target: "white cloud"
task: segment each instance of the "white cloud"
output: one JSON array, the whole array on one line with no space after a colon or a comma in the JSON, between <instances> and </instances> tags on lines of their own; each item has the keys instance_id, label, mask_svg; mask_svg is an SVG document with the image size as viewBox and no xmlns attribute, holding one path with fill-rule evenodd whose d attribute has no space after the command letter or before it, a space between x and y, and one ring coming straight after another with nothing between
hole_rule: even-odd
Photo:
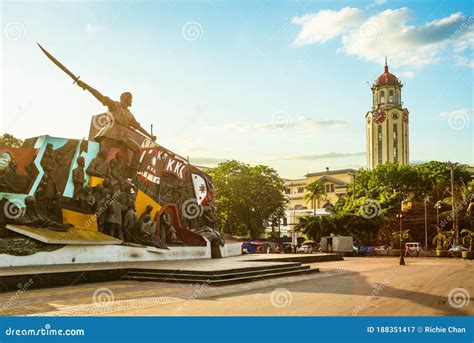
<instances>
[{"instance_id":1,"label":"white cloud","mask_svg":"<svg viewBox=\"0 0 474 343\"><path fill-rule=\"evenodd\" d=\"M386 1L388 0L376 0L374 1L366 7L369 8L380 6L388 2Z\"/></svg>"},{"instance_id":2,"label":"white cloud","mask_svg":"<svg viewBox=\"0 0 474 343\"><path fill-rule=\"evenodd\" d=\"M88 23L86 26L86 32L89 33L101 33L107 31L107 29L108 29L106 25L102 25L92 24Z\"/></svg>"},{"instance_id":3,"label":"white cloud","mask_svg":"<svg viewBox=\"0 0 474 343\"><path fill-rule=\"evenodd\" d=\"M464 66L472 68L474 68L474 60L472 59L468 59L467 57L463 56L456 56L455 59L457 65Z\"/></svg>"},{"instance_id":4,"label":"white cloud","mask_svg":"<svg viewBox=\"0 0 474 343\"><path fill-rule=\"evenodd\" d=\"M318 17L327 11L320 11L314 14L301 17L299 21L293 22L303 25L293 44L300 46L313 43L323 43L328 39L323 39L325 32L333 33L332 37L342 35L340 51L344 52L349 55L353 55L365 60L382 64L385 56L389 56L390 64L394 66L418 67L439 62L444 55L451 55L459 59L459 54L474 46L474 29L472 25L474 17L467 17L460 13L454 13L446 17L417 26L407 24L411 19L411 11L407 8L386 10L361 20L362 14L358 11L356 16L337 16L336 27L321 27L332 23L330 21L320 22L319 26L312 24L312 20L300 20L306 18ZM333 13L339 13L345 9L338 12L328 11Z\"/></svg>"},{"instance_id":5,"label":"white cloud","mask_svg":"<svg viewBox=\"0 0 474 343\"><path fill-rule=\"evenodd\" d=\"M447 117L449 117L455 115L460 115L469 116L470 113L474 113L474 109L459 109L457 110L440 112L440 116Z\"/></svg>"},{"instance_id":6,"label":"white cloud","mask_svg":"<svg viewBox=\"0 0 474 343\"><path fill-rule=\"evenodd\" d=\"M273 117L271 122L259 123L252 125L246 125L239 123L231 122L233 123L227 123L220 126L209 126L202 128L206 131L213 132L248 132L257 130L264 131L284 130L289 129L308 130L315 130L323 128L340 128L349 126L347 122L339 120L320 120L308 117L301 116L294 119L286 113L282 112L277 114L279 115Z\"/></svg>"},{"instance_id":7,"label":"white cloud","mask_svg":"<svg viewBox=\"0 0 474 343\"><path fill-rule=\"evenodd\" d=\"M346 7L338 11L328 10L324 10L311 14L304 15L300 17L295 17L292 19L292 23L302 25L302 29L293 43L297 46L301 46L314 43L323 43L342 34L352 27L361 22L360 10L355 8Z\"/></svg>"},{"instance_id":8,"label":"white cloud","mask_svg":"<svg viewBox=\"0 0 474 343\"><path fill-rule=\"evenodd\" d=\"M346 153L330 152L328 153L317 154L307 155L293 155L281 156L273 157L269 159L270 161L281 160L311 160L309 161L340 158L357 157L364 156L367 154L364 152L352 152Z\"/></svg>"},{"instance_id":9,"label":"white cloud","mask_svg":"<svg viewBox=\"0 0 474 343\"><path fill-rule=\"evenodd\" d=\"M214 132L238 131L240 132L248 130L249 127L240 123L234 122L230 122L232 123L227 123L220 126L207 126L203 128L205 131Z\"/></svg>"},{"instance_id":10,"label":"white cloud","mask_svg":"<svg viewBox=\"0 0 474 343\"><path fill-rule=\"evenodd\" d=\"M336 128L349 126L347 122L338 120L320 120L308 117L300 116L293 120L290 116L287 120L288 121L278 122L260 123L254 126L256 129L267 130L276 130L289 128L293 128L307 130L313 130L323 128Z\"/></svg>"},{"instance_id":11,"label":"white cloud","mask_svg":"<svg viewBox=\"0 0 474 343\"><path fill-rule=\"evenodd\" d=\"M415 76L415 72L411 71L402 71L398 72L395 72L395 76L396 75L399 77L406 79L413 79Z\"/></svg>"}]
</instances>

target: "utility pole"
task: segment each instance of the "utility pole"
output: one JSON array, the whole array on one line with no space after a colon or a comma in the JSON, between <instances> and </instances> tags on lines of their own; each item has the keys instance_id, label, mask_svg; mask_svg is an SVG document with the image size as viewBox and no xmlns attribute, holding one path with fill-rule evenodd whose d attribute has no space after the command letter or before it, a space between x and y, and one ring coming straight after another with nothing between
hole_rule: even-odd
<instances>
[{"instance_id":1,"label":"utility pole","mask_svg":"<svg viewBox=\"0 0 474 343\"><path fill-rule=\"evenodd\" d=\"M453 225L453 229L455 232L455 239L456 248L459 244L459 234L458 229L456 223L455 199L454 186L454 171L458 164L456 163L449 163L450 168L451 172L451 201L452 209L451 213Z\"/></svg>"}]
</instances>

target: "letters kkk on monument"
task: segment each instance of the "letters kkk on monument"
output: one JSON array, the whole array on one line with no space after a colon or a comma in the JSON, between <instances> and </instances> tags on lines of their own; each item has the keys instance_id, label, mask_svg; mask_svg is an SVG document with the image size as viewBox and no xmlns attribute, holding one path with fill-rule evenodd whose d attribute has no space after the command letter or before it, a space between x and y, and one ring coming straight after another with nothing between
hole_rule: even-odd
<instances>
[{"instance_id":1,"label":"letters kkk on monument","mask_svg":"<svg viewBox=\"0 0 474 343\"><path fill-rule=\"evenodd\" d=\"M108 110L92 117L88 139L70 139L45 135L26 139L20 148L0 147L0 200L4 209L1 216L1 235L6 236L11 231L47 244L128 244L166 249L169 245L188 246L206 245L208 240L214 248L225 244L217 225L214 202L214 192L210 176L194 166L186 159L159 145L154 135L143 128L131 112L132 95L129 91L121 94L119 101L113 100L81 80L38 43L42 52L80 87L91 94ZM16 254L15 248L0 253ZM35 248L41 250L44 246L39 245Z\"/></svg>"}]
</instances>

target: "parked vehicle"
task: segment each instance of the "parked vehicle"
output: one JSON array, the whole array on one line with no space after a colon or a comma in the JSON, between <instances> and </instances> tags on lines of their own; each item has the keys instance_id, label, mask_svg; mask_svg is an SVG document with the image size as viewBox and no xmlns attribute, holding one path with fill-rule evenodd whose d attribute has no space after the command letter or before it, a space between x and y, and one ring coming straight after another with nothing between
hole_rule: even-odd
<instances>
[{"instance_id":1,"label":"parked vehicle","mask_svg":"<svg viewBox=\"0 0 474 343\"><path fill-rule=\"evenodd\" d=\"M367 247L360 247L358 252L360 253L358 254L370 254L374 252L374 248L373 246L369 246Z\"/></svg>"},{"instance_id":2,"label":"parked vehicle","mask_svg":"<svg viewBox=\"0 0 474 343\"><path fill-rule=\"evenodd\" d=\"M297 248L297 253L310 253L317 252L318 250L318 246L316 242L312 241L305 241L301 246Z\"/></svg>"},{"instance_id":3,"label":"parked vehicle","mask_svg":"<svg viewBox=\"0 0 474 343\"><path fill-rule=\"evenodd\" d=\"M374 253L379 256L388 256L391 250L391 248L384 245L380 246L374 247Z\"/></svg>"},{"instance_id":4,"label":"parked vehicle","mask_svg":"<svg viewBox=\"0 0 474 343\"><path fill-rule=\"evenodd\" d=\"M421 243L419 242L409 242L405 243L405 252L410 255L418 255L422 252Z\"/></svg>"}]
</instances>

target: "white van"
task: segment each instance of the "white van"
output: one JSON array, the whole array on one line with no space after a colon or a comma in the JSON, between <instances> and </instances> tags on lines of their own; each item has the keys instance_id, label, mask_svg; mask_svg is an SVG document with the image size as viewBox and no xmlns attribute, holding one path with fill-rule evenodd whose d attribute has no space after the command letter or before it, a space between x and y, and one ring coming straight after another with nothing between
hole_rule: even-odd
<instances>
[{"instance_id":1,"label":"white van","mask_svg":"<svg viewBox=\"0 0 474 343\"><path fill-rule=\"evenodd\" d=\"M420 242L407 242L409 243L405 243L405 251L407 251L408 249L409 254L418 254L422 251L421 244Z\"/></svg>"}]
</instances>

